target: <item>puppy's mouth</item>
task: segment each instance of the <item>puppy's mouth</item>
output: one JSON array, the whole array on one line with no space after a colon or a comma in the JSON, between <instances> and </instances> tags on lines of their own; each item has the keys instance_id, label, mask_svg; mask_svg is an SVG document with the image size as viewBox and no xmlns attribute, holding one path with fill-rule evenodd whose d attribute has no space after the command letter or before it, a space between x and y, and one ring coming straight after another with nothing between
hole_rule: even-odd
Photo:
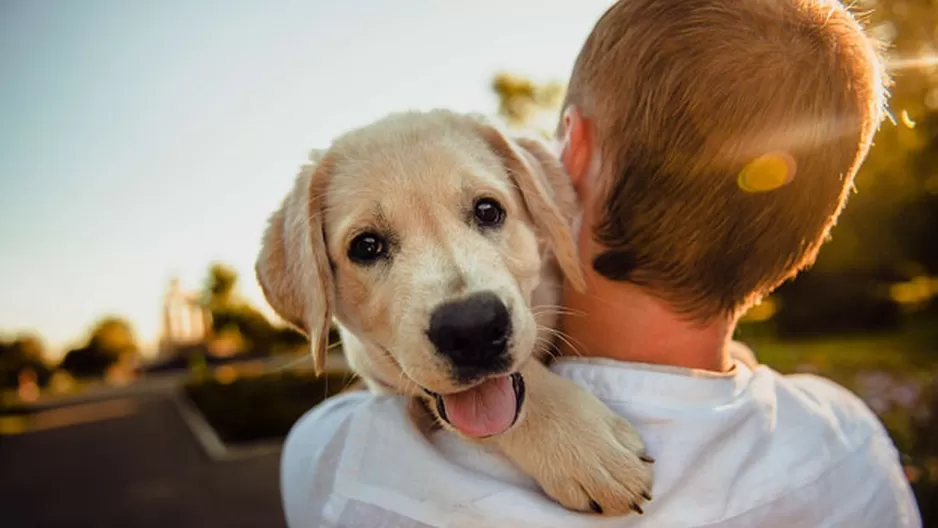
<instances>
[{"instance_id":1,"label":"puppy's mouth","mask_svg":"<svg viewBox=\"0 0 938 528\"><path fill-rule=\"evenodd\" d=\"M483 438L501 433L509 429L517 420L521 412L525 397L525 386L523 377L518 372L507 375L493 377L467 390L448 394L440 394L424 389L434 399L439 417L461 433L470 437Z\"/></svg>"}]
</instances>

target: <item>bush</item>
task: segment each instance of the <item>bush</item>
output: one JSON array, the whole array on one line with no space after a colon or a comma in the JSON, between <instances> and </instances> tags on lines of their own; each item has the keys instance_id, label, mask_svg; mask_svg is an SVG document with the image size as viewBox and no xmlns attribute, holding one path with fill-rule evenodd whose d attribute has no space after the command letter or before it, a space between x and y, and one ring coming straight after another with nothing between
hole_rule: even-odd
<instances>
[{"instance_id":1,"label":"bush","mask_svg":"<svg viewBox=\"0 0 938 528\"><path fill-rule=\"evenodd\" d=\"M42 344L36 336L24 335L12 342L0 341L0 389L15 389L19 384L21 377L24 373L31 373L34 377L39 386L45 386L50 378L52 370L43 361L44 351Z\"/></svg>"},{"instance_id":2,"label":"bush","mask_svg":"<svg viewBox=\"0 0 938 528\"><path fill-rule=\"evenodd\" d=\"M138 348L133 330L128 322L121 318L112 316L101 319L92 329L88 341L83 347L71 350L66 355L58 367L77 378L93 378L103 376L110 367L126 358L132 358L138 353Z\"/></svg>"},{"instance_id":3,"label":"bush","mask_svg":"<svg viewBox=\"0 0 938 528\"><path fill-rule=\"evenodd\" d=\"M774 319L779 338L800 337L878 331L894 331L900 327L903 314L900 306L890 298L886 292L890 277L874 274L821 273L811 272L800 275L795 281L783 285L775 294L780 300L781 307Z\"/></svg>"},{"instance_id":4,"label":"bush","mask_svg":"<svg viewBox=\"0 0 938 528\"><path fill-rule=\"evenodd\" d=\"M317 377L311 373L286 372L239 379L226 383L217 380L195 381L188 383L185 388L186 393L203 414L224 442L235 443L281 438L287 434L294 423L307 411L326 398L338 393L350 384L353 378L350 374L333 374Z\"/></svg>"}]
</instances>

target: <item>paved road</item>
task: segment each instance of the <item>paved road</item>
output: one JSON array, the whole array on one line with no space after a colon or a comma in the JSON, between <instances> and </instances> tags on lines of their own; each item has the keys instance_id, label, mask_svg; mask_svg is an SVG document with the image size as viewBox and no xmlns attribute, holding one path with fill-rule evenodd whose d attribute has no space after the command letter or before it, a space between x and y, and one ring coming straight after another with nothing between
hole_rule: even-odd
<instances>
[{"instance_id":1,"label":"paved road","mask_svg":"<svg viewBox=\"0 0 938 528\"><path fill-rule=\"evenodd\" d=\"M0 526L13 528L54 527L173 527L278 527L284 524L279 502L277 453L242 460L215 462L208 458L194 439L166 394L139 394L111 404L108 419L0 438Z\"/></svg>"}]
</instances>

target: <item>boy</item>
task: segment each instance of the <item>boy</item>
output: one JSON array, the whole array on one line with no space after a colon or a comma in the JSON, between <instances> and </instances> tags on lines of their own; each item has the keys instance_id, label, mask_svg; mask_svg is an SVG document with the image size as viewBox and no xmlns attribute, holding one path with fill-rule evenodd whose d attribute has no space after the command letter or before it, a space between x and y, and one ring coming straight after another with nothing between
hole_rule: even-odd
<instances>
[{"instance_id":1,"label":"boy","mask_svg":"<svg viewBox=\"0 0 938 528\"><path fill-rule=\"evenodd\" d=\"M359 393L340 396L316 408L296 425L284 448L282 485L286 515L291 526L461 526L914 527L922 525L894 446L879 421L859 399L831 382L811 376L783 376L751 360L751 353L730 339L740 314L811 262L837 218L883 116L885 75L873 44L842 4L819 0L623 0L612 6L596 25L574 66L559 132L563 161L584 208L578 227L580 257L589 277L587 294L565 290L566 314L562 326L575 348L553 365L554 371L580 383L635 426L656 459L654 499L640 516L610 519L567 512L538 493L536 486L501 458L443 431L424 438L407 420L402 401ZM351 421L376 423L372 438L348 434Z\"/></svg>"}]
</instances>

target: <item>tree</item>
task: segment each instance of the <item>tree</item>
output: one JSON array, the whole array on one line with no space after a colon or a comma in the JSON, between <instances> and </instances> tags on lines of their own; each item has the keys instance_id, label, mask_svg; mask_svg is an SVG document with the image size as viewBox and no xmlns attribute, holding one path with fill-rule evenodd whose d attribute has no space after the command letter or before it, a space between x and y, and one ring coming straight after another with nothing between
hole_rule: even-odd
<instances>
[{"instance_id":1,"label":"tree","mask_svg":"<svg viewBox=\"0 0 938 528\"><path fill-rule=\"evenodd\" d=\"M909 304L906 300L888 295L890 283L919 280L922 276L938 274L938 253L933 242L938 224L938 68L933 31L938 25L938 10L932 0L867 0L859 7L872 10L867 18L872 35L887 43L886 60L894 82L890 89L889 109L891 120L884 123L874 139L874 145L855 181L856 192L850 196L848 205L813 268L779 290L778 295L788 307L779 311L781 319L792 317L808 321L794 311L805 309L817 312L818 317L809 323L818 331L826 327L825 319L840 319L864 306L894 312L901 303L905 312L927 308L929 303ZM834 302L818 289L809 297L800 294L808 288L807 282L843 283L835 287L841 291L852 290L856 302ZM868 295L861 302L860 291L880 292ZM864 317L858 313L854 319L859 323ZM935 307L938 297L933 297L931 306Z\"/></svg>"},{"instance_id":2,"label":"tree","mask_svg":"<svg viewBox=\"0 0 938 528\"><path fill-rule=\"evenodd\" d=\"M92 329L88 341L83 347L69 351L61 362L60 367L76 377L99 377L105 374L109 367L129 357L135 356L139 350L133 330L130 324L122 318L111 316L102 319Z\"/></svg>"},{"instance_id":3,"label":"tree","mask_svg":"<svg viewBox=\"0 0 938 528\"><path fill-rule=\"evenodd\" d=\"M21 373L30 370L34 372L37 378L37 382L41 386L46 384L51 374L51 370L45 362L45 353L43 344L39 338L30 334L24 334L9 342L0 341L0 389L11 389L17 387Z\"/></svg>"},{"instance_id":4,"label":"tree","mask_svg":"<svg viewBox=\"0 0 938 528\"><path fill-rule=\"evenodd\" d=\"M562 103L565 89L563 83L552 81L540 84L524 77L508 73L499 73L494 78L491 87L499 99L498 114L503 119L511 126L518 128L533 128L550 137L557 120L559 108Z\"/></svg>"},{"instance_id":5,"label":"tree","mask_svg":"<svg viewBox=\"0 0 938 528\"><path fill-rule=\"evenodd\" d=\"M305 341L304 336L289 328L275 327L261 312L242 299L237 293L238 275L234 269L222 263L213 263L209 268L203 293L206 304L212 315L212 332L217 335L235 332L245 341L247 348L260 353L273 353L281 349L294 349Z\"/></svg>"},{"instance_id":6,"label":"tree","mask_svg":"<svg viewBox=\"0 0 938 528\"><path fill-rule=\"evenodd\" d=\"M237 272L233 268L221 263L213 263L210 266L204 292L207 297L207 303L210 308L229 306L237 301L234 293L238 278Z\"/></svg>"},{"instance_id":7,"label":"tree","mask_svg":"<svg viewBox=\"0 0 938 528\"><path fill-rule=\"evenodd\" d=\"M923 241L917 223L904 221L911 208L918 208L922 200L938 195L938 149L938 114L938 61L936 57L934 28L938 26L938 10L932 0L865 0L860 7L870 11L867 24L872 34L886 43L887 64L894 81L890 89L889 107L891 118L879 130L869 156L856 179L856 191L833 233L833 238L822 251L815 268L820 272L848 270L876 274L888 270L906 275L919 273L928 268L920 258L909 253L910 246L918 246Z\"/></svg>"}]
</instances>

